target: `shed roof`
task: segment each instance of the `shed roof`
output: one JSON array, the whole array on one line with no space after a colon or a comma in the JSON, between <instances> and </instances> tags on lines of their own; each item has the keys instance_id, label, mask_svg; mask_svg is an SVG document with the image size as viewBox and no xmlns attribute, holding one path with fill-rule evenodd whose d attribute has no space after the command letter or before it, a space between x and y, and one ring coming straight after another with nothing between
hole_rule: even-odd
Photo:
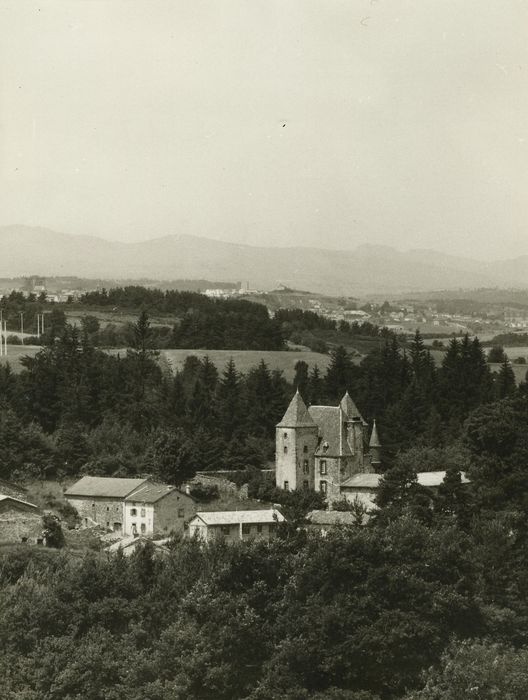
<instances>
[{"instance_id":1,"label":"shed roof","mask_svg":"<svg viewBox=\"0 0 528 700\"><path fill-rule=\"evenodd\" d=\"M283 522L285 519L281 512L275 509L261 510L219 511L209 512L203 511L197 512L195 517L191 520L191 524L198 518L208 525L250 524L261 524L279 522Z\"/></svg>"},{"instance_id":2,"label":"shed roof","mask_svg":"<svg viewBox=\"0 0 528 700\"><path fill-rule=\"evenodd\" d=\"M100 477L85 476L65 491L65 496L72 496L103 497L124 498L130 494L136 489L148 481L145 477L140 479L126 478Z\"/></svg>"}]
</instances>

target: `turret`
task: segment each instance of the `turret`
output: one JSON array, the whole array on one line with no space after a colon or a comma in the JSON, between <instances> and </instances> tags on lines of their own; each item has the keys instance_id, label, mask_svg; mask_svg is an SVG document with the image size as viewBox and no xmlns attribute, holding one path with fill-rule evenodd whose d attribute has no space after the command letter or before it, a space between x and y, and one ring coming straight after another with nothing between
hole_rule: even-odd
<instances>
[{"instance_id":1,"label":"turret","mask_svg":"<svg viewBox=\"0 0 528 700\"><path fill-rule=\"evenodd\" d=\"M367 425L357 407L347 391L342 399L340 403L340 407L343 412L346 426L348 443L355 458L355 464L354 471L362 471L363 467L364 441L364 428Z\"/></svg>"},{"instance_id":2,"label":"turret","mask_svg":"<svg viewBox=\"0 0 528 700\"><path fill-rule=\"evenodd\" d=\"M372 431L369 443L369 447L370 459L371 464L375 469L381 465L381 449L382 447L379 438L376 425L376 421L374 418Z\"/></svg>"},{"instance_id":3,"label":"turret","mask_svg":"<svg viewBox=\"0 0 528 700\"><path fill-rule=\"evenodd\" d=\"M318 427L312 418L298 390L297 390L281 421L276 427L276 485L280 488L291 490L302 488L313 488L314 482L314 456L318 441Z\"/></svg>"}]
</instances>

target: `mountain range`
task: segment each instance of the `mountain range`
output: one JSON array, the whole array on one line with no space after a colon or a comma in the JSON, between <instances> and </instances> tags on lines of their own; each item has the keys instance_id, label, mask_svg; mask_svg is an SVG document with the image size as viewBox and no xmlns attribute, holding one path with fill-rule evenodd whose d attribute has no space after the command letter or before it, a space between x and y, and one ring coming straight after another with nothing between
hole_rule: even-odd
<instances>
[{"instance_id":1,"label":"mountain range","mask_svg":"<svg viewBox=\"0 0 528 700\"><path fill-rule=\"evenodd\" d=\"M152 278L161 280L206 278L221 281L248 281L253 288L268 290L283 284L289 287L334 295L351 295L377 292L388 293L486 287L528 287L528 256L490 262L448 255L433 250L417 249L402 251L392 247L366 244L342 251L300 247L260 247L231 243L182 234L169 235L140 242L126 243L111 241L95 237L66 234L43 228L20 226L0 226L0 277L15 277L27 275L62 276L114 279Z\"/></svg>"}]
</instances>

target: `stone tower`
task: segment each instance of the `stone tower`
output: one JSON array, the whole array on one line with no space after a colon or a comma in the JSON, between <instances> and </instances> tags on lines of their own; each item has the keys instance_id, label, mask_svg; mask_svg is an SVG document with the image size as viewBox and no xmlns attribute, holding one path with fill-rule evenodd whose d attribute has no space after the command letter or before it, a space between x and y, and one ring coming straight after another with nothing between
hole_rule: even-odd
<instances>
[{"instance_id":1,"label":"stone tower","mask_svg":"<svg viewBox=\"0 0 528 700\"><path fill-rule=\"evenodd\" d=\"M378 434L376 424L376 420L374 419L372 431L369 444L370 462L373 468L377 470L381 464L381 443Z\"/></svg>"},{"instance_id":2,"label":"stone tower","mask_svg":"<svg viewBox=\"0 0 528 700\"><path fill-rule=\"evenodd\" d=\"M353 454L353 473L365 471L364 451L365 429L367 425L354 402L347 391L340 403L341 408L346 417L345 419L346 425L347 441Z\"/></svg>"},{"instance_id":3,"label":"stone tower","mask_svg":"<svg viewBox=\"0 0 528 700\"><path fill-rule=\"evenodd\" d=\"M286 490L294 490L304 488L314 489L314 456L318 442L318 427L312 418L301 396L297 391L281 421L276 427L276 485Z\"/></svg>"}]
</instances>

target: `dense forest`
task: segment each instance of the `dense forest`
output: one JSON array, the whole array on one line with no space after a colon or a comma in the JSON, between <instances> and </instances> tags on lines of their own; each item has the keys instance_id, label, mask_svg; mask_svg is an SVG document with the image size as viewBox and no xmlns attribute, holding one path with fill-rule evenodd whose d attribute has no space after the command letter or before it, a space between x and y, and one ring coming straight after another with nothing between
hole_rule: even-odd
<instances>
[{"instance_id":1,"label":"dense forest","mask_svg":"<svg viewBox=\"0 0 528 700\"><path fill-rule=\"evenodd\" d=\"M0 551L0 665L3 698L7 700L370 700L461 700L465 698L523 700L528 696L528 574L527 521L528 401L521 395L479 407L467 420L460 439L467 456L471 485L463 487L454 475L429 503L404 463L386 473L380 512L367 525L341 528L323 537L284 524L272 542L202 545L192 540L174 540L166 557L158 560L148 545L129 558L94 553L80 556L67 552L18 547Z\"/></svg>"},{"instance_id":2,"label":"dense forest","mask_svg":"<svg viewBox=\"0 0 528 700\"><path fill-rule=\"evenodd\" d=\"M299 530L300 516L283 525L273 542L199 545L196 541L173 541L168 557L158 560L148 546L129 558L17 547L0 549L0 670L5 700L279 700L460 700L464 698L525 700L528 693L528 472L528 396L525 385L516 388L507 360L498 374L491 374L478 340L452 340L441 367L436 368L418 333L405 353L391 337L356 366L342 347L334 349L325 375L299 362L293 386L263 363L242 376L232 361L220 371L207 359L189 358L182 371L173 375L153 350L149 318L143 313L133 328L132 348L123 355L105 353L92 346L89 334L66 324L58 338L25 362L20 375L0 367L0 438L3 447L0 478L49 477L149 473L176 485L200 468L259 468L273 456L274 429L296 386L308 402L336 402L348 388L367 420L378 417L385 467L378 499L379 511L365 525L339 529L325 537ZM416 471L447 468L448 477L436 494L417 483ZM462 485L461 471L469 475L470 485Z\"/></svg>"}]
</instances>

